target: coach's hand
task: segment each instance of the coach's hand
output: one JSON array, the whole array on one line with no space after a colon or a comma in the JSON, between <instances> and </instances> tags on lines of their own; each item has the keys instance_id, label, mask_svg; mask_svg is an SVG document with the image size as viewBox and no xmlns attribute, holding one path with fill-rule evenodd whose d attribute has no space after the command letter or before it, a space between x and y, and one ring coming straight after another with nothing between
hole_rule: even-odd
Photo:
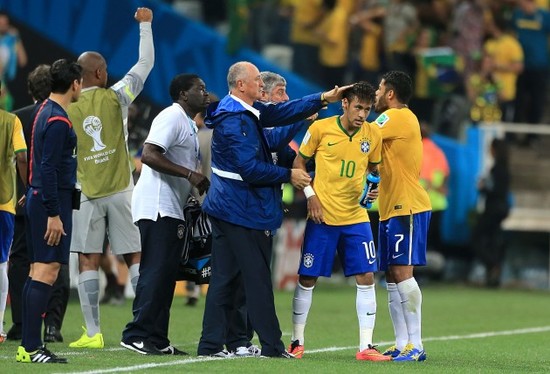
<instances>
[{"instance_id":1,"label":"coach's hand","mask_svg":"<svg viewBox=\"0 0 550 374\"><path fill-rule=\"evenodd\" d=\"M291 169L291 179L290 181L292 185L298 189L302 190L305 187L310 184L311 180L311 178L309 174L305 171L301 169Z\"/></svg>"},{"instance_id":2,"label":"coach's hand","mask_svg":"<svg viewBox=\"0 0 550 374\"><path fill-rule=\"evenodd\" d=\"M333 103L338 101L342 99L345 91L353 86L354 85L345 85L347 86L338 87L340 86L335 86L332 90L322 93L321 98L327 103Z\"/></svg>"}]
</instances>

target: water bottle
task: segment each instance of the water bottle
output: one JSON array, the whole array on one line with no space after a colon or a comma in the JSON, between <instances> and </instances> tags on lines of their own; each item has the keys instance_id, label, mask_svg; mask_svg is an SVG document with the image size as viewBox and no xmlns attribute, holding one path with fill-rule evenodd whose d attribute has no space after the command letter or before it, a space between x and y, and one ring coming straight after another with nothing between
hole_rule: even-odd
<instances>
[{"instance_id":1,"label":"water bottle","mask_svg":"<svg viewBox=\"0 0 550 374\"><path fill-rule=\"evenodd\" d=\"M363 208L370 209L374 200L368 198L369 192L377 188L380 181L380 177L378 171L376 170L367 175L366 182L363 192L359 201L359 203Z\"/></svg>"}]
</instances>

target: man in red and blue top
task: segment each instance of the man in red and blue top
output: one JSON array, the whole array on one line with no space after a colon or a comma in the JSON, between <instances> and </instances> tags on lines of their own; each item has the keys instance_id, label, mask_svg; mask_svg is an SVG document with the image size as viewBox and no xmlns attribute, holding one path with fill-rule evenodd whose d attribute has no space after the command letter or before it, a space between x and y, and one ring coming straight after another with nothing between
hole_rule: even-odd
<instances>
[{"instance_id":1,"label":"man in red and blue top","mask_svg":"<svg viewBox=\"0 0 550 374\"><path fill-rule=\"evenodd\" d=\"M23 325L22 342L15 357L18 362L35 363L66 363L67 359L58 357L45 348L41 339L42 315L46 310L49 297L61 265L68 263L70 246L72 222L72 196L76 181L76 160L75 156L76 136L66 111L70 103L77 101L80 94L82 83L82 69L78 64L62 59L53 63L50 69L52 88L49 98L43 102L35 118L32 134L29 179L30 188L27 194L26 211L28 222L29 251L31 262L31 270L23 291Z\"/></svg>"}]
</instances>

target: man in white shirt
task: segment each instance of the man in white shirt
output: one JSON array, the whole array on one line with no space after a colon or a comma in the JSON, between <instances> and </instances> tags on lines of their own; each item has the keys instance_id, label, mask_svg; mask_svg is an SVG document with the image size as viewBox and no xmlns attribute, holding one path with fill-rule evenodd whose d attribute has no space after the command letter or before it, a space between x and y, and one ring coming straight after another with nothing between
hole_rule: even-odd
<instances>
[{"instance_id":1,"label":"man in white shirt","mask_svg":"<svg viewBox=\"0 0 550 374\"><path fill-rule=\"evenodd\" d=\"M134 317L123 332L121 346L142 354L157 355L161 354L184 355L188 354L171 345L168 336L169 318L184 237L184 226L183 207L187 200L192 188L196 187L201 195L207 190L210 184L207 178L197 171L199 167L199 147L196 124L192 119L211 102L204 83L199 76L191 74L180 74L173 79L170 86L170 94L174 103L163 111L154 119L143 149L142 159L143 167L132 197L132 215L139 228L142 246L140 274L132 310Z\"/></svg>"}]
</instances>

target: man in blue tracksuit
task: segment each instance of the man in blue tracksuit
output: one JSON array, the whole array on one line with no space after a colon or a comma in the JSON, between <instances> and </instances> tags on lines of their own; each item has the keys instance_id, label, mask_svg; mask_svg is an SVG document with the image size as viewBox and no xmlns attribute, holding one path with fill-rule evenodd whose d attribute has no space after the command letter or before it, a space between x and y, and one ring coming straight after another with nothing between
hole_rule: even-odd
<instances>
[{"instance_id":1,"label":"man in blue tracksuit","mask_svg":"<svg viewBox=\"0 0 550 374\"><path fill-rule=\"evenodd\" d=\"M211 217L213 232L212 255L212 276L206 300L202 334L198 349L198 355L226 357L230 354L223 350L228 321L227 316L233 307L234 295L240 284L244 284L246 303L251 324L258 335L262 348L262 356L270 357L293 358L285 350L275 309L270 267L272 248L272 234L282 223L281 183L291 183L299 190L310 184L311 178L305 171L285 168L274 165L271 154L277 139L267 139L261 128L292 124L315 113L324 105L341 99L342 91L348 87L336 88L330 91L275 105L259 103L263 84L257 67L248 62L238 62L230 67L227 78L230 94L208 108L205 124L214 130L212 138L212 183L203 208Z\"/></svg>"}]
</instances>

